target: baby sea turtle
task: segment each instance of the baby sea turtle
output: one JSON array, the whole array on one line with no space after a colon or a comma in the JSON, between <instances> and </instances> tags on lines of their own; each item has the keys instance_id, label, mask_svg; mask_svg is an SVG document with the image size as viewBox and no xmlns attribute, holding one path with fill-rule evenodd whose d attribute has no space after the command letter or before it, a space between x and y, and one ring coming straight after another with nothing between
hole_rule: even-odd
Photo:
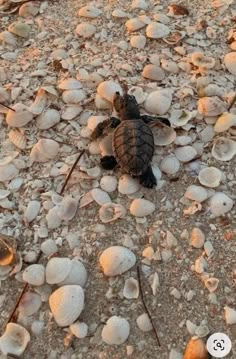
<instances>
[{"instance_id":1,"label":"baby sea turtle","mask_svg":"<svg viewBox=\"0 0 236 359\"><path fill-rule=\"evenodd\" d=\"M154 139L152 131L148 125L151 122L155 120L160 120L169 126L170 124L168 120L160 117L153 117L146 115L141 115L139 110L138 103L133 95L124 94L122 97L119 92L116 92L113 101L113 105L119 117L120 118L112 117L98 124L91 136L94 139L101 137L107 128L115 128L112 138L112 147L114 156L105 156L101 158L101 164L103 168L108 170L112 169L118 164L124 172L129 174L134 177L139 177L141 183L144 187L151 188L157 184L156 178L153 173L151 165L151 161L154 153Z\"/></svg>"}]
</instances>

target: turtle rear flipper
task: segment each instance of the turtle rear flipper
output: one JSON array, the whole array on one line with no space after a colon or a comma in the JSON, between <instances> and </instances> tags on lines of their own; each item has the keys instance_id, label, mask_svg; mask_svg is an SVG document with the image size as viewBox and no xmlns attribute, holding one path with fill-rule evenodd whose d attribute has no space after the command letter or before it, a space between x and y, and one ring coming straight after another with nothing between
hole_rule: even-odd
<instances>
[{"instance_id":1,"label":"turtle rear flipper","mask_svg":"<svg viewBox=\"0 0 236 359\"><path fill-rule=\"evenodd\" d=\"M152 188L157 185L157 181L155 176L152 170L151 166L149 166L145 172L140 176L140 182L143 186L148 188Z\"/></svg>"}]
</instances>

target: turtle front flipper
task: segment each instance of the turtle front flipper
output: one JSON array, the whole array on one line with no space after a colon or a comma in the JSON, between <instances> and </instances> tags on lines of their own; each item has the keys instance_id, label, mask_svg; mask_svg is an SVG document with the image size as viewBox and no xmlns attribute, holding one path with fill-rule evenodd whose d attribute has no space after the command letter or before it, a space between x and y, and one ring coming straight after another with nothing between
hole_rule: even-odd
<instances>
[{"instance_id":1,"label":"turtle front flipper","mask_svg":"<svg viewBox=\"0 0 236 359\"><path fill-rule=\"evenodd\" d=\"M152 170L151 166L149 166L145 172L140 176L140 182L144 187L148 188L152 188L157 185L157 181L155 176Z\"/></svg>"},{"instance_id":2,"label":"turtle front flipper","mask_svg":"<svg viewBox=\"0 0 236 359\"><path fill-rule=\"evenodd\" d=\"M118 118L114 117L110 117L109 119L105 120L104 121L99 123L92 133L90 138L94 140L103 135L105 130L111 128L115 128L120 124L120 120Z\"/></svg>"},{"instance_id":3,"label":"turtle front flipper","mask_svg":"<svg viewBox=\"0 0 236 359\"><path fill-rule=\"evenodd\" d=\"M148 115L141 115L141 119L147 124L149 124L149 123L154 121L158 121L170 127L171 126L170 121L166 118L158 116L153 117Z\"/></svg>"},{"instance_id":4,"label":"turtle front flipper","mask_svg":"<svg viewBox=\"0 0 236 359\"><path fill-rule=\"evenodd\" d=\"M109 170L113 169L117 164L117 162L114 156L110 155L105 155L107 156L103 156L100 161L101 163L101 165L104 169Z\"/></svg>"}]
</instances>

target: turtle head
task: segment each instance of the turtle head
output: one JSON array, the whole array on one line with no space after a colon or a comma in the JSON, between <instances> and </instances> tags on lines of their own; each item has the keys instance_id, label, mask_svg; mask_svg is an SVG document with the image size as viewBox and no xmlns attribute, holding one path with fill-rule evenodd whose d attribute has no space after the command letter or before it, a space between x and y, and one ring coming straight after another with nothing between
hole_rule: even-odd
<instances>
[{"instance_id":1,"label":"turtle head","mask_svg":"<svg viewBox=\"0 0 236 359\"><path fill-rule=\"evenodd\" d=\"M124 120L139 119L140 117L140 113L137 101L136 100L135 96L125 93L122 97L119 92L116 92L113 99L113 105L119 116L121 121Z\"/></svg>"}]
</instances>

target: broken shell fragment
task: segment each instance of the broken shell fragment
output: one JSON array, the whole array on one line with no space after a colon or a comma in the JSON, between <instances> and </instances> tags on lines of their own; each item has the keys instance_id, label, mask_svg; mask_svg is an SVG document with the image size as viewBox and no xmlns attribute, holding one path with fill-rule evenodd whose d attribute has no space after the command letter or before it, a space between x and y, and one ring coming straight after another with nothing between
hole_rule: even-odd
<instances>
[{"instance_id":1,"label":"broken shell fragment","mask_svg":"<svg viewBox=\"0 0 236 359\"><path fill-rule=\"evenodd\" d=\"M113 345L119 345L125 342L127 339L129 335L130 331L130 326L127 320L123 318L116 316L111 316L107 321L102 331L102 339L106 344Z\"/></svg>"},{"instance_id":2,"label":"broken shell fragment","mask_svg":"<svg viewBox=\"0 0 236 359\"><path fill-rule=\"evenodd\" d=\"M227 131L230 127L235 126L236 126L236 114L231 113L227 112L226 112L222 114L217 120L214 127L214 131L219 133L222 132Z\"/></svg>"},{"instance_id":3,"label":"broken shell fragment","mask_svg":"<svg viewBox=\"0 0 236 359\"><path fill-rule=\"evenodd\" d=\"M203 168L199 173L198 177L199 181L202 185L207 187L214 188L218 187L222 178L222 173L218 168L214 167L205 167L207 168Z\"/></svg>"},{"instance_id":4,"label":"broken shell fragment","mask_svg":"<svg viewBox=\"0 0 236 359\"><path fill-rule=\"evenodd\" d=\"M133 200L130 206L130 213L136 217L144 217L151 214L155 211L155 204L147 200L140 198Z\"/></svg>"},{"instance_id":5,"label":"broken shell fragment","mask_svg":"<svg viewBox=\"0 0 236 359\"><path fill-rule=\"evenodd\" d=\"M110 102L113 102L113 98L115 93L118 92L121 94L123 93L122 89L119 84L116 83L112 81L105 81L101 83L100 83L97 88L97 93L103 98L104 98Z\"/></svg>"},{"instance_id":6,"label":"broken shell fragment","mask_svg":"<svg viewBox=\"0 0 236 359\"><path fill-rule=\"evenodd\" d=\"M199 52L196 52L192 54L191 58L191 62L196 66L201 67L207 69L212 69L215 65L215 60L214 58L205 56L203 53Z\"/></svg>"},{"instance_id":7,"label":"broken shell fragment","mask_svg":"<svg viewBox=\"0 0 236 359\"><path fill-rule=\"evenodd\" d=\"M33 103L29 108L29 110L32 114L37 115L41 114L45 107L47 102L47 95L45 90L41 88L38 92L36 97Z\"/></svg>"},{"instance_id":8,"label":"broken shell fragment","mask_svg":"<svg viewBox=\"0 0 236 359\"><path fill-rule=\"evenodd\" d=\"M236 310L227 306L224 307L225 315L225 319L227 324L232 325L236 324Z\"/></svg>"},{"instance_id":9,"label":"broken shell fragment","mask_svg":"<svg viewBox=\"0 0 236 359\"><path fill-rule=\"evenodd\" d=\"M206 348L206 346L204 342L201 338L192 338L187 344L184 354L183 359L208 359L208 352Z\"/></svg>"},{"instance_id":10,"label":"broken shell fragment","mask_svg":"<svg viewBox=\"0 0 236 359\"><path fill-rule=\"evenodd\" d=\"M129 277L125 282L124 288L123 290L123 294L125 298L130 299L137 299L139 295L139 288L138 281L132 277Z\"/></svg>"},{"instance_id":11,"label":"broken shell fragment","mask_svg":"<svg viewBox=\"0 0 236 359\"><path fill-rule=\"evenodd\" d=\"M104 250L99 259L99 261L105 275L110 276L114 276L119 275L127 271L132 267L133 267L136 261L136 258L133 252L126 248L121 246L112 246Z\"/></svg>"},{"instance_id":12,"label":"broken shell fragment","mask_svg":"<svg viewBox=\"0 0 236 359\"><path fill-rule=\"evenodd\" d=\"M211 96L213 97L204 97L199 99L198 102L198 112L205 117L211 117L219 115L226 111L226 104L222 101L216 96Z\"/></svg>"},{"instance_id":13,"label":"broken shell fragment","mask_svg":"<svg viewBox=\"0 0 236 359\"><path fill-rule=\"evenodd\" d=\"M176 134L175 130L171 127L165 125L160 122L154 122L150 124L154 137L154 141L155 145L160 146L166 146L174 142L176 138Z\"/></svg>"},{"instance_id":14,"label":"broken shell fragment","mask_svg":"<svg viewBox=\"0 0 236 359\"><path fill-rule=\"evenodd\" d=\"M53 159L57 156L59 149L59 145L56 141L49 139L40 139L33 147L30 154L30 159L35 162L46 162L51 159Z\"/></svg>"},{"instance_id":15,"label":"broken shell fragment","mask_svg":"<svg viewBox=\"0 0 236 359\"><path fill-rule=\"evenodd\" d=\"M203 247L205 240L205 235L201 229L196 227L191 231L190 238L190 243L193 247L198 248L199 248Z\"/></svg>"},{"instance_id":16,"label":"broken shell fragment","mask_svg":"<svg viewBox=\"0 0 236 359\"><path fill-rule=\"evenodd\" d=\"M0 348L3 354L5 355L12 354L18 356L20 356L25 350L27 346L30 341L30 335L27 330L18 324L12 323L8 323L6 327L6 329L4 333L0 338Z\"/></svg>"},{"instance_id":17,"label":"broken shell fragment","mask_svg":"<svg viewBox=\"0 0 236 359\"><path fill-rule=\"evenodd\" d=\"M234 141L228 138L220 137L214 141L212 149L212 156L216 159L220 161L228 161L232 159L236 154L236 141Z\"/></svg>"},{"instance_id":18,"label":"broken shell fragment","mask_svg":"<svg viewBox=\"0 0 236 359\"><path fill-rule=\"evenodd\" d=\"M209 278L204 281L205 287L210 291L208 292L213 293L217 288L219 283L219 279L215 278L211 277L213 278Z\"/></svg>"},{"instance_id":19,"label":"broken shell fragment","mask_svg":"<svg viewBox=\"0 0 236 359\"><path fill-rule=\"evenodd\" d=\"M78 16L91 18L95 18L99 16L102 13L101 10L93 6L89 5L85 6L83 6L78 12Z\"/></svg>"},{"instance_id":20,"label":"broken shell fragment","mask_svg":"<svg viewBox=\"0 0 236 359\"><path fill-rule=\"evenodd\" d=\"M26 147L26 138L23 132L22 132L17 129L13 130L13 129L9 131L8 137L9 135L9 140L17 147L21 149L25 149Z\"/></svg>"},{"instance_id":21,"label":"broken shell fragment","mask_svg":"<svg viewBox=\"0 0 236 359\"><path fill-rule=\"evenodd\" d=\"M126 211L125 207L120 204L111 203L107 203L102 205L99 211L99 216L100 220L104 223L108 223L116 220L119 218L124 218L126 213Z\"/></svg>"},{"instance_id":22,"label":"broken shell fragment","mask_svg":"<svg viewBox=\"0 0 236 359\"><path fill-rule=\"evenodd\" d=\"M213 215L217 217L217 216L221 216L225 214L231 210L233 206L234 203L232 199L230 198L225 194L221 192L216 192L210 199L210 208Z\"/></svg>"},{"instance_id":23,"label":"broken shell fragment","mask_svg":"<svg viewBox=\"0 0 236 359\"><path fill-rule=\"evenodd\" d=\"M96 31L96 27L93 25L89 23L80 23L76 28L76 32L77 34L85 39L92 37L95 33Z\"/></svg>"}]
</instances>

